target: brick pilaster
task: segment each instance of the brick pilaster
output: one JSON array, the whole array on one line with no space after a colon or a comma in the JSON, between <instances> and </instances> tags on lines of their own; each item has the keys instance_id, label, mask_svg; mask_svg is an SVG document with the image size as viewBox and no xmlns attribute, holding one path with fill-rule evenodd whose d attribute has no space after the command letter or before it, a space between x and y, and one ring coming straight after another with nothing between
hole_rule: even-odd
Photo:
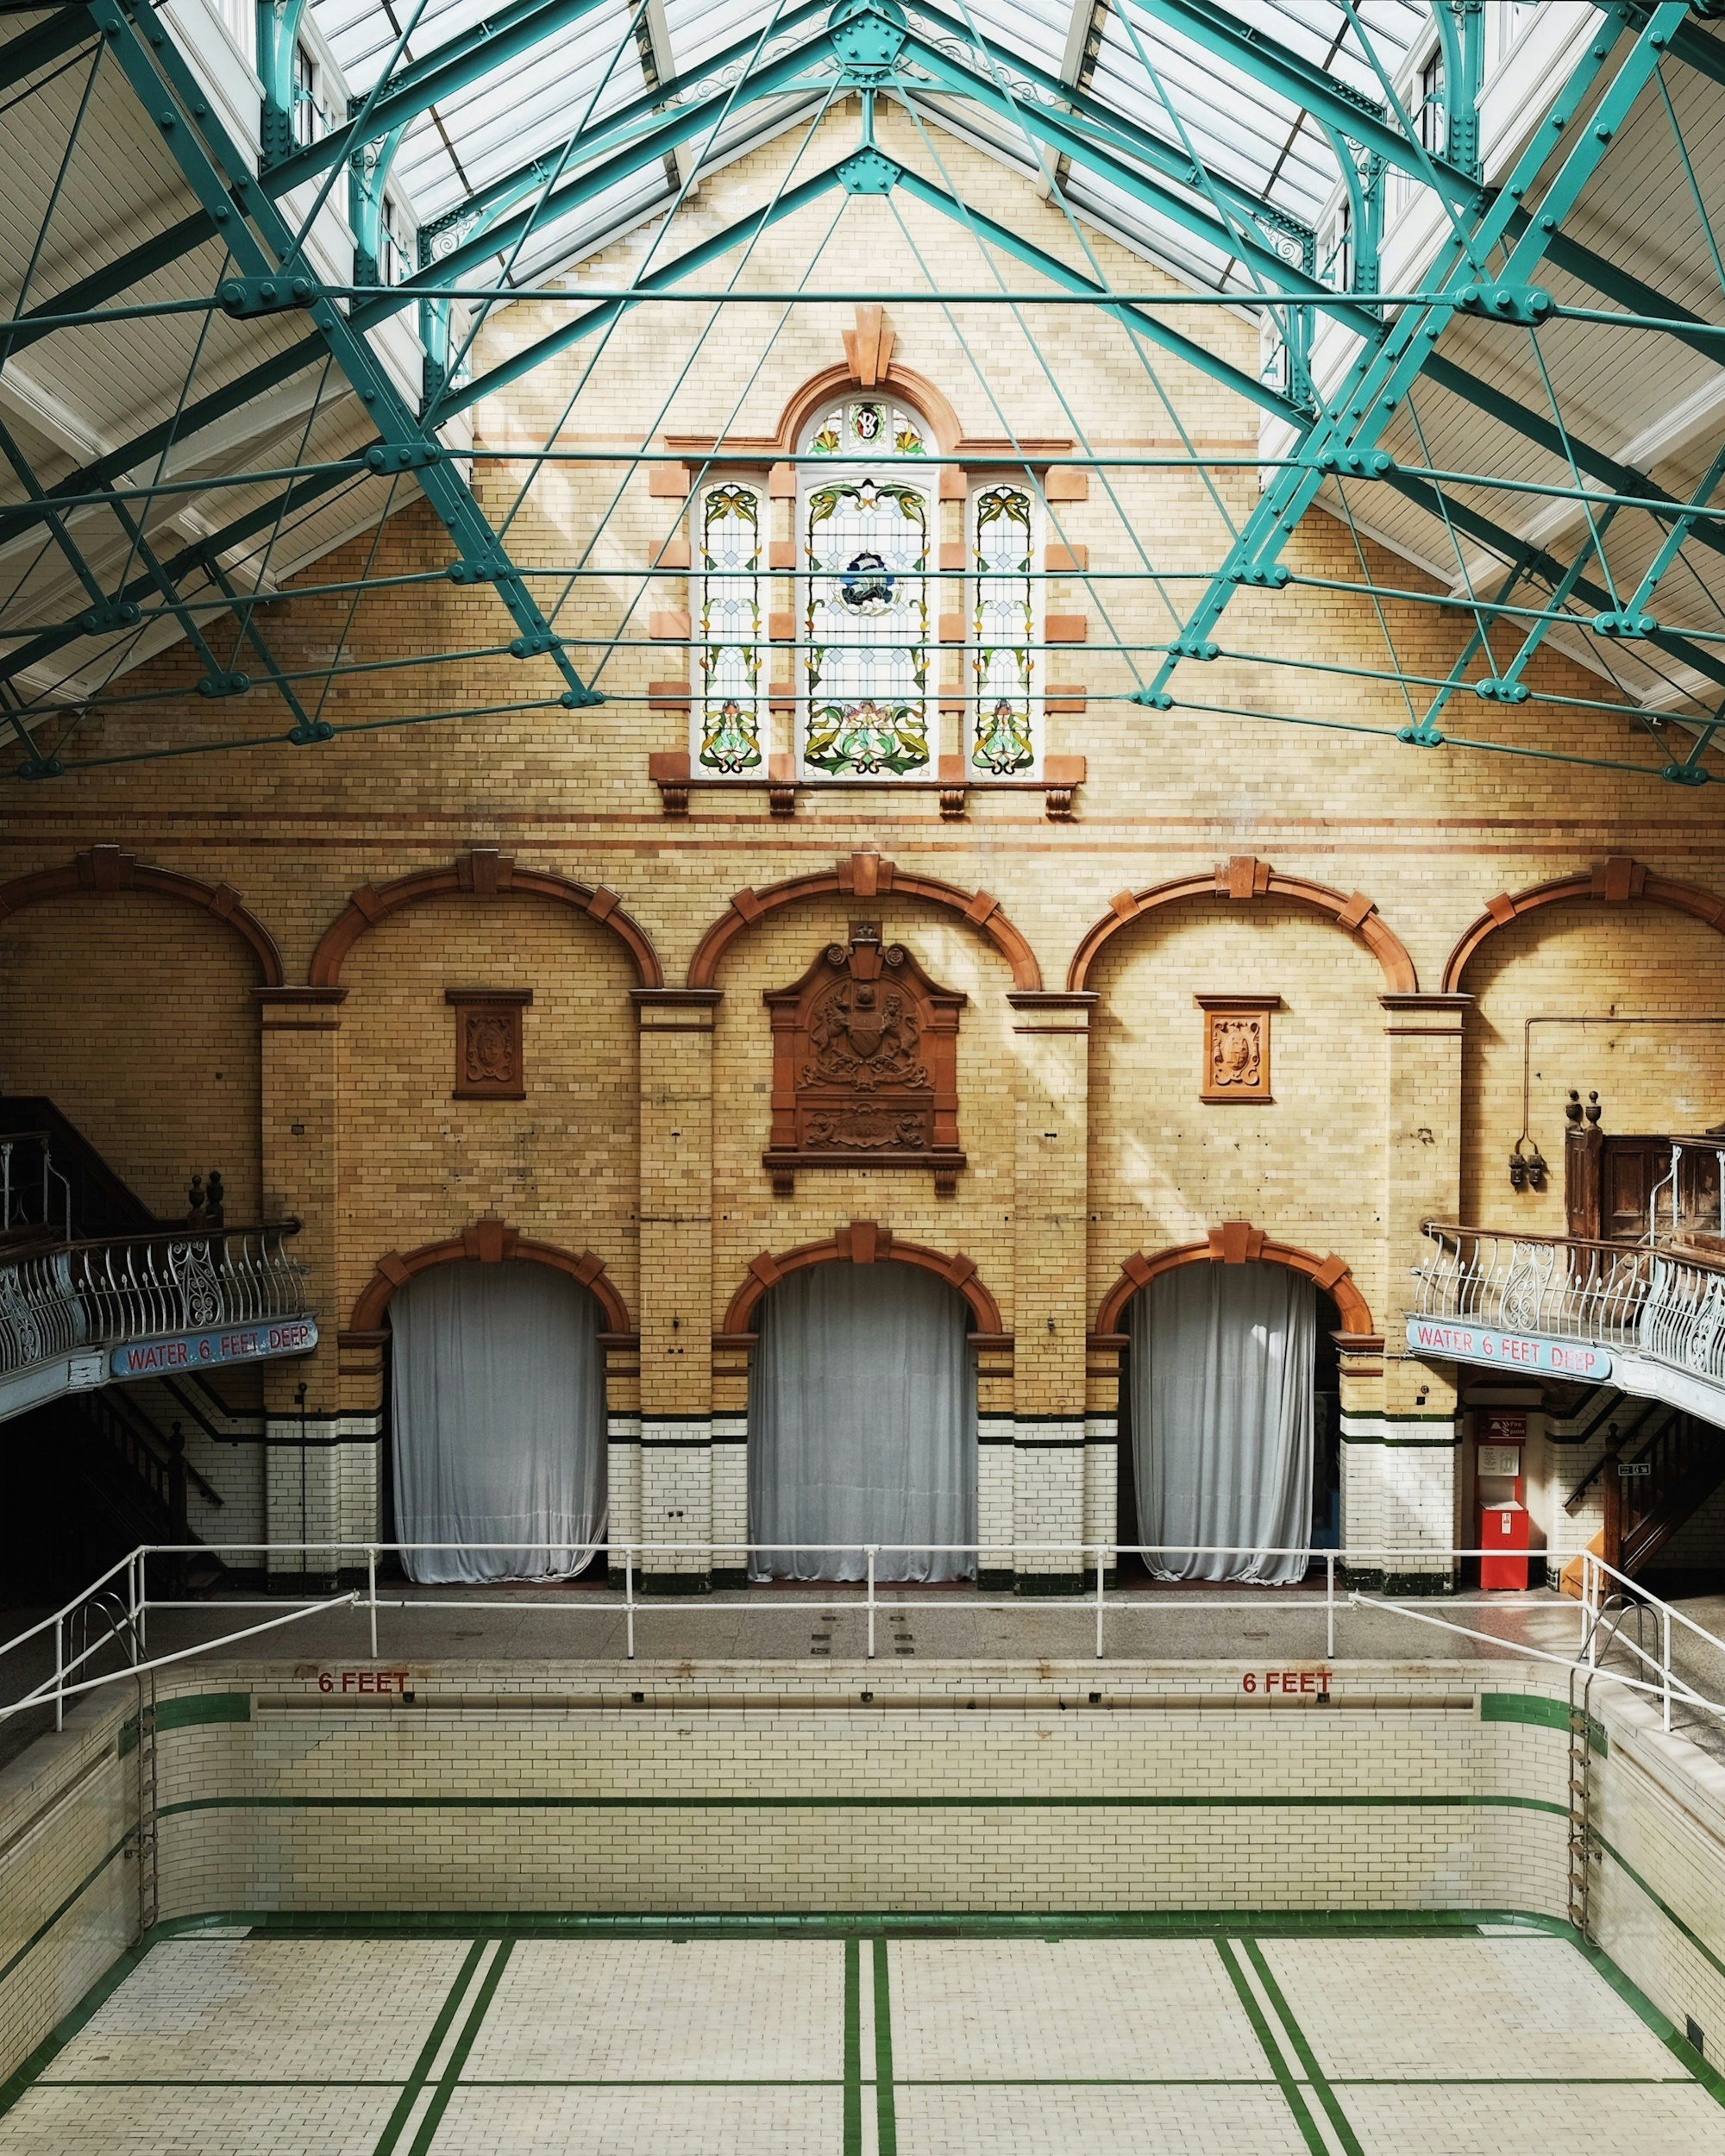
<instances>
[{"instance_id":1,"label":"brick pilaster","mask_svg":"<svg viewBox=\"0 0 1725 2156\"><path fill-rule=\"evenodd\" d=\"M380 1398L374 1382L367 1411L343 1419L338 1341L345 1313L339 1307L340 1259L339 1158L340 1025L344 987L283 987L257 989L261 1032L261 1184L266 1217L297 1219L302 1225L289 1247L305 1271L309 1300L319 1324L319 1344L312 1355L270 1362L263 1370L266 1438L265 1531L271 1542L295 1542L325 1534L335 1543L377 1534L377 1435ZM305 1574L322 1578L364 1563L331 1550L300 1555L288 1550L271 1556L268 1570L285 1583Z\"/></svg>"},{"instance_id":2,"label":"brick pilaster","mask_svg":"<svg viewBox=\"0 0 1725 2156\"><path fill-rule=\"evenodd\" d=\"M1449 1568L1424 1558L1421 1551L1450 1548L1458 1540L1457 1400L1454 1367L1414 1360L1406 1347L1406 1319L1416 1305L1414 1271L1429 1247L1421 1230L1425 1219L1455 1220L1459 1202L1461 1144L1461 1059L1465 1017L1474 1000L1469 994L1392 993L1383 995L1389 1054L1384 1238L1387 1255L1385 1307L1380 1315L1385 1344L1380 1397L1374 1407L1344 1398L1344 1544L1351 1549L1371 1544L1392 1545L1401 1554L1363 1557L1358 1570L1413 1588L1452 1585Z\"/></svg>"},{"instance_id":3,"label":"brick pilaster","mask_svg":"<svg viewBox=\"0 0 1725 2156\"><path fill-rule=\"evenodd\" d=\"M640 1433L635 1446L639 1472L632 1475L626 1438L613 1443L611 1466L618 1488L637 1490L635 1532L645 1542L708 1541L715 1531L712 1411L712 1027L720 990L644 989L634 990L640 1033ZM647 1557L640 1568L645 1584L669 1592L699 1591L708 1584L711 1566L704 1556L681 1554ZM742 1447L726 1446L725 1474L743 1471Z\"/></svg>"},{"instance_id":4,"label":"brick pilaster","mask_svg":"<svg viewBox=\"0 0 1725 2156\"><path fill-rule=\"evenodd\" d=\"M1013 992L1016 1123L1014 1271L1015 1349L1013 1521L1017 1543L1080 1544L1086 1532L1087 1454L1085 1412L1087 1312L1088 1035L1095 993ZM1020 1557L1016 1566L1021 1589L1069 1587L1084 1569L1076 1559L1053 1552Z\"/></svg>"}]
</instances>

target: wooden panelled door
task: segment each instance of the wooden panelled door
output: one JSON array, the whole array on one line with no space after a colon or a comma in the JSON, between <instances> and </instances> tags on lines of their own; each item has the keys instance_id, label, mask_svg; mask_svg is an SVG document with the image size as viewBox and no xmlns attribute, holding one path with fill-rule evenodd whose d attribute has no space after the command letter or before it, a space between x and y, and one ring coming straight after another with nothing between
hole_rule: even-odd
<instances>
[{"instance_id":1,"label":"wooden panelled door","mask_svg":"<svg viewBox=\"0 0 1725 2156\"><path fill-rule=\"evenodd\" d=\"M1670 1138L1661 1136L1605 1136L1601 1150L1601 1238L1612 1241L1638 1241L1647 1237L1651 1223L1651 1207L1653 1188L1669 1174L1672 1148Z\"/></svg>"},{"instance_id":2,"label":"wooden panelled door","mask_svg":"<svg viewBox=\"0 0 1725 2156\"><path fill-rule=\"evenodd\" d=\"M1591 1128L1567 1131L1565 1161L1567 1233L1584 1239L1634 1242L1645 1238L1649 1229L1653 1190L1670 1171L1672 1140L1662 1134L1609 1136Z\"/></svg>"}]
</instances>

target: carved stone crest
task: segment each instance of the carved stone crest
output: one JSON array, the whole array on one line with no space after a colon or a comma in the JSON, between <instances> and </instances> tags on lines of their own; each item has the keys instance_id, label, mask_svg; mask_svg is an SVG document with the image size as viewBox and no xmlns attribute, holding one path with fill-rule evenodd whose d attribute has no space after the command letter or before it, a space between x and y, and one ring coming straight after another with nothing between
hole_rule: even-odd
<instances>
[{"instance_id":1,"label":"carved stone crest","mask_svg":"<svg viewBox=\"0 0 1725 2156\"><path fill-rule=\"evenodd\" d=\"M933 1170L938 1194L951 1194L965 1158L957 1143L956 1058L958 1013L967 998L934 984L902 944L884 944L878 922L853 923L848 943L829 944L797 983L764 995L772 1016L775 1052L771 1141L764 1159L776 1195L790 1195L798 1168L916 1166Z\"/></svg>"},{"instance_id":2,"label":"carved stone crest","mask_svg":"<svg viewBox=\"0 0 1725 2156\"><path fill-rule=\"evenodd\" d=\"M1201 1100L1208 1104L1273 1103L1270 1085L1271 1013L1282 1006L1277 996L1201 994L1195 1000L1205 1013Z\"/></svg>"},{"instance_id":3,"label":"carved stone crest","mask_svg":"<svg viewBox=\"0 0 1725 2156\"><path fill-rule=\"evenodd\" d=\"M455 1016L455 1058L454 1098L474 1100L520 1100L525 1097L523 1048L523 1009L532 1001L531 990L480 989L448 989L444 997Z\"/></svg>"}]
</instances>

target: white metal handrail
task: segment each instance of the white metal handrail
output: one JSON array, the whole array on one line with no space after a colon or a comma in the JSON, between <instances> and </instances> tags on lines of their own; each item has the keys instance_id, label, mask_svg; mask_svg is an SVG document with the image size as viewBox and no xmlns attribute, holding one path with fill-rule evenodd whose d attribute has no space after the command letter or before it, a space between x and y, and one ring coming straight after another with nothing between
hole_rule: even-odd
<instances>
[{"instance_id":1,"label":"white metal handrail","mask_svg":"<svg viewBox=\"0 0 1725 2156\"><path fill-rule=\"evenodd\" d=\"M1725 1642L1591 1552L1583 1552L1577 1648L1572 1657L1465 1625L1387 1595L1346 1589L1337 1569L1406 1569L1451 1578L1458 1562L1501 1551L1399 1545L1315 1551L1298 1547L1109 1544L878 1544L862 1545L866 1568L859 1582L816 1581L825 1600L846 1601L845 1588L861 1588L869 1658L875 1658L879 1611L1083 1611L1095 1616L1095 1658L1104 1659L1106 1621L1194 1610L1290 1614L1314 1625L1321 1613L1326 1660L1336 1658L1339 1619L1350 1608L1386 1613L1483 1642L1509 1656L1582 1669L1661 1702L1663 1725L1669 1731L1674 1700L1725 1720L1725 1703L1709 1698L1676 1672L1672 1648L1677 1630L1718 1654L1725 1690ZM365 1614L369 1658L378 1659L380 1611L499 1608L499 1596L380 1591L379 1560L416 1551L519 1553L545 1546L511 1541L298 1541L140 1545L66 1606L0 1644L0 1660L52 1629L54 1643L53 1674L0 1709L0 1720L32 1707L53 1706L60 1729L66 1698L198 1655L211 1655L299 1618L348 1608ZM627 1659L637 1658L637 1621L654 1612L690 1612L691 1602L642 1590L645 1561L660 1558L713 1560L784 1551L830 1553L856 1549L856 1544L612 1541L606 1556L623 1573L623 1589L570 1598L567 1583L508 1583L511 1614L530 1611L624 1615ZM211 1552L299 1561L300 1575L364 1562L365 1587L319 1596L222 1597L219 1604L150 1593L148 1562ZM1109 1566L1126 1555L1145 1557L1303 1556L1323 1567L1322 1595L1301 1588L1250 1588L1243 1597L1162 1592L1109 1599L1106 1584ZM982 1594L918 1595L879 1576L881 1557L953 1553L1000 1560L1056 1559L1095 1582L1081 1594L1025 1597ZM237 1613L273 1608L276 1617L155 1658L148 1657L149 1613L215 1608ZM1616 1642L1634 1658L1640 1675L1601 1667L1597 1642L1600 1610L1612 1595L1624 1595L1655 1615L1661 1649L1656 1657L1622 1633ZM122 1580L123 1620L68 1658L67 1629L78 1611ZM756 1591L740 1599L702 1596L701 1613L783 1613L787 1599ZM120 1669L84 1678L78 1673L105 1649L122 1644L127 1658ZM1501 1597L1445 1595L1444 1609L1503 1609Z\"/></svg>"},{"instance_id":2,"label":"white metal handrail","mask_svg":"<svg viewBox=\"0 0 1725 2156\"><path fill-rule=\"evenodd\" d=\"M1725 1384L1725 1267L1669 1249L1513 1234L1427 1222L1424 1232L1433 1246L1415 1272L1419 1285L1416 1316L1613 1348L1717 1383Z\"/></svg>"},{"instance_id":3,"label":"white metal handrail","mask_svg":"<svg viewBox=\"0 0 1725 2156\"><path fill-rule=\"evenodd\" d=\"M285 1248L292 1224L231 1230L187 1231L69 1244L25 1253L0 1263L0 1376L67 1355L229 1326L248 1326L304 1317L309 1312L304 1269Z\"/></svg>"}]
</instances>

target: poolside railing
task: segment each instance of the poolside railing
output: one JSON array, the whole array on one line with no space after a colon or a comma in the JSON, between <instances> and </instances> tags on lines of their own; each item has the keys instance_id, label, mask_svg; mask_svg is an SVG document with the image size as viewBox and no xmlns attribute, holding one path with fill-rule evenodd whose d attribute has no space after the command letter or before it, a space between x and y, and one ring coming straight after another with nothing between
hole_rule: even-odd
<instances>
[{"instance_id":1,"label":"poolside railing","mask_svg":"<svg viewBox=\"0 0 1725 2156\"><path fill-rule=\"evenodd\" d=\"M1527 1658L1589 1673L1657 1699L1668 1731L1675 1702L1725 1719L1725 1703L1707 1697L1676 1671L1674 1643L1695 1641L1725 1659L1725 1642L1591 1551L1582 1552L1575 1653L1560 1654L1347 1583L1348 1571L1401 1570L1451 1581L1459 1562L1502 1552L1424 1546L1313 1551L1292 1547L1094 1544L867 1544L860 1580L811 1582L865 1614L867 1658L876 1658L878 1619L883 1611L1082 1611L1094 1617L1094 1658L1106 1658L1107 1629L1182 1610L1288 1614L1322 1631L1325 1661L1336 1658L1339 1620L1350 1609L1384 1612ZM0 1644L0 1670L7 1656L52 1633L53 1673L0 1708L0 1719L52 1704L56 1730L63 1727L65 1702L104 1685L223 1651L322 1614L350 1609L365 1626L368 1658L378 1660L380 1613L456 1608L624 1617L626 1659L637 1658L637 1625L663 1613L783 1613L786 1598L757 1590L738 1598L704 1595L699 1602L642 1591L643 1560L750 1558L781 1551L837 1554L856 1545L613 1541L606 1554L622 1587L571 1595L567 1583L508 1583L509 1598L417 1589L410 1593L379 1578L380 1561L421 1552L522 1556L537 1545L495 1542L431 1541L402 1543L304 1541L139 1545L65 1606ZM329 1595L193 1600L150 1592L149 1563L213 1552L223 1557L298 1557L299 1573L362 1567L365 1584ZM1242 1596L1108 1593L1108 1573L1124 1555L1144 1559L1303 1557L1322 1571L1322 1589L1256 1587ZM1095 1585L1072 1595L916 1594L915 1583L881 1577L882 1560L936 1555L1065 1562ZM192 1645L152 1657L147 1639L152 1613L192 1610L275 1614ZM1627 1609L1652 1618L1654 1647L1603 1620ZM1446 1610L1504 1610L1503 1595L1443 1596ZM1630 1653L1631 1672L1604 1667L1601 1638ZM121 1657L120 1667L85 1674L110 1648ZM1562 1608L1543 1597L1532 1607ZM679 1662L693 1659L680 1643Z\"/></svg>"}]
</instances>

